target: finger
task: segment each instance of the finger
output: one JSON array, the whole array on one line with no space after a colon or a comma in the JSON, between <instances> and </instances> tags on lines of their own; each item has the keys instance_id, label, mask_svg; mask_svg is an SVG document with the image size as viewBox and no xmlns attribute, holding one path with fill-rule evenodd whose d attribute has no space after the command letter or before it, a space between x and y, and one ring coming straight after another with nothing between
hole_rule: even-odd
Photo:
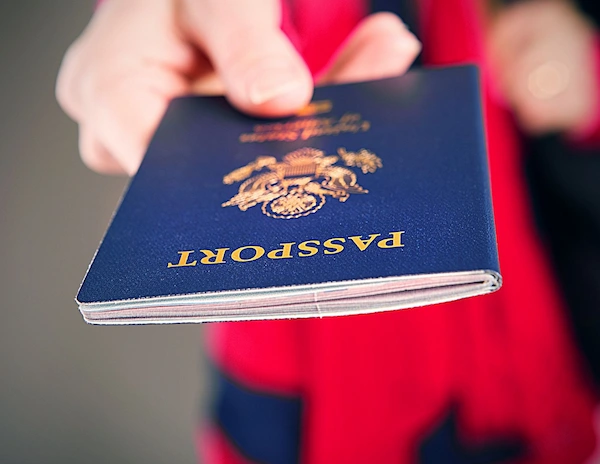
<instances>
[{"instance_id":1,"label":"finger","mask_svg":"<svg viewBox=\"0 0 600 464\"><path fill-rule=\"evenodd\" d=\"M308 103L312 95L313 85L312 78L306 65L287 37L280 29L280 6L278 0L209 0L202 2L187 0L184 4L183 15L184 27L192 39L206 52L225 86L227 99L239 109L251 114L272 117L290 115Z\"/></svg>"},{"instance_id":2,"label":"finger","mask_svg":"<svg viewBox=\"0 0 600 464\"><path fill-rule=\"evenodd\" d=\"M188 81L176 72L164 67L149 64L134 70L125 70L123 75L101 76L98 81L88 86L82 94L84 120L81 122L86 126L94 128L94 132L105 148L118 162L128 174L132 175L137 171L149 142L171 99L189 92L190 87Z\"/></svg>"},{"instance_id":3,"label":"finger","mask_svg":"<svg viewBox=\"0 0 600 464\"><path fill-rule=\"evenodd\" d=\"M76 66L76 62L81 54L79 47L79 41L75 41L68 49L64 57L59 70L55 87L55 93L57 101L65 113L74 120L78 120L81 116L80 108L74 91L75 85L75 77L77 73Z\"/></svg>"},{"instance_id":4,"label":"finger","mask_svg":"<svg viewBox=\"0 0 600 464\"><path fill-rule=\"evenodd\" d=\"M411 33L397 16L390 13L379 13L370 16L361 22L334 59L330 67L319 79L319 83L333 83L352 82L389 77L402 74L408 69L420 52L421 45L417 38Z\"/></svg>"},{"instance_id":5,"label":"finger","mask_svg":"<svg viewBox=\"0 0 600 464\"><path fill-rule=\"evenodd\" d=\"M100 142L88 127L84 126L80 126L79 131L79 149L82 160L90 169L103 174L125 174L125 170L119 163Z\"/></svg>"}]
</instances>

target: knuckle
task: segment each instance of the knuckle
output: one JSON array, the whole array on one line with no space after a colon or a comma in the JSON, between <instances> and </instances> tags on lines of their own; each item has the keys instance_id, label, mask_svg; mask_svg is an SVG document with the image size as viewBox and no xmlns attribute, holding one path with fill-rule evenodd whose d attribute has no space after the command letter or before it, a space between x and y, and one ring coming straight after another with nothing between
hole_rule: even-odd
<instances>
[{"instance_id":1,"label":"knuckle","mask_svg":"<svg viewBox=\"0 0 600 464\"><path fill-rule=\"evenodd\" d=\"M80 81L80 67L81 56L79 44L76 41L66 52L58 72L55 88L55 94L57 101L63 110L71 116L76 112L77 103L76 90Z\"/></svg>"},{"instance_id":2,"label":"knuckle","mask_svg":"<svg viewBox=\"0 0 600 464\"><path fill-rule=\"evenodd\" d=\"M88 54L85 44L78 40L68 49L58 72L55 89L55 95L58 103L67 114L77 121L85 120L90 107L94 107L99 102L105 102L111 91L119 83L118 79L111 78L111 71L115 66L103 66L100 59L93 61L87 59Z\"/></svg>"}]
</instances>

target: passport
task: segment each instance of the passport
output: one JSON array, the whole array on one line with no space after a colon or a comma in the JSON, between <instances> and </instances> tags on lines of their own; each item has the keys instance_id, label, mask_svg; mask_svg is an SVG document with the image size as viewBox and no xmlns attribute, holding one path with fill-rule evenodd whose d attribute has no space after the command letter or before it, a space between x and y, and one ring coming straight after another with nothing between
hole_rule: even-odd
<instances>
[{"instance_id":1,"label":"passport","mask_svg":"<svg viewBox=\"0 0 600 464\"><path fill-rule=\"evenodd\" d=\"M141 165L128 188L75 298L86 322L97 324L130 324L222 321L350 315L423 306L494 292L501 286L477 68L466 66L432 70L414 70L401 77L316 88L312 102L296 116L282 119L258 119L239 113L222 97L185 97L173 100L156 132Z\"/></svg>"}]
</instances>

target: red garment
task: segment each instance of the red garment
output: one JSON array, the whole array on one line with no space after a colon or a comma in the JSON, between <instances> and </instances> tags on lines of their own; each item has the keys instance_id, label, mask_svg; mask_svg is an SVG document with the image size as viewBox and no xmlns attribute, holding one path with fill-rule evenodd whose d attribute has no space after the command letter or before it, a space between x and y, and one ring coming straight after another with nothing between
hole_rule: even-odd
<instances>
[{"instance_id":1,"label":"red garment","mask_svg":"<svg viewBox=\"0 0 600 464\"><path fill-rule=\"evenodd\" d=\"M445 427L445 418L456 418L456 442L468 449L514 436L524 443L518 458L506 462L534 464L574 464L583 462L592 452L596 443L591 421L595 402L583 375L579 359L571 339L557 287L534 229L532 212L526 192L517 133L512 117L492 95L493 79L489 73L483 49L482 12L476 10L477 0L430 0L422 3L424 60L428 65L478 63L484 77L484 103L503 287L495 294L425 308L369 315L320 319L212 324L208 328L210 355L219 369L236 382L253 391L300 398L303 405L300 440L300 463L414 463L427 460L421 452L428 439ZM285 8L283 26L316 74L364 14L364 4L354 0L300 0L293 11ZM217 427L212 427L205 441L207 462L237 463L254 462Z\"/></svg>"}]
</instances>

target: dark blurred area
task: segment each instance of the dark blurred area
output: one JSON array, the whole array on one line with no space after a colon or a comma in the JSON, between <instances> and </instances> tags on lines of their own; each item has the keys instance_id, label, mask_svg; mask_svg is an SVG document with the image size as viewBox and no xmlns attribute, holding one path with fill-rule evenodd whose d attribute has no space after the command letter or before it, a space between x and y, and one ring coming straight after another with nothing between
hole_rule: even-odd
<instances>
[{"instance_id":1,"label":"dark blurred area","mask_svg":"<svg viewBox=\"0 0 600 464\"><path fill-rule=\"evenodd\" d=\"M590 372L595 380L596 387L600 386L600 270L600 183L598 179L600 172L600 157L593 154L574 156L557 135L529 141L530 153L525 162L531 195L539 231L548 249L553 266L569 309L568 315L571 322L577 345L583 354Z\"/></svg>"},{"instance_id":2,"label":"dark blurred area","mask_svg":"<svg viewBox=\"0 0 600 464\"><path fill-rule=\"evenodd\" d=\"M587 367L595 382L596 387L600 386L600 184L600 150L574 146L559 135L552 134L541 137L527 139L525 143L529 152L524 164L538 229L547 249L569 310L568 314L576 342L586 361ZM600 3L596 0L577 0L577 6L597 26L600 22Z\"/></svg>"},{"instance_id":3,"label":"dark blurred area","mask_svg":"<svg viewBox=\"0 0 600 464\"><path fill-rule=\"evenodd\" d=\"M136 463L195 462L194 428L203 386L203 360L201 355L199 326L145 327L94 327L84 324L73 298L127 181L123 179L97 175L86 168L78 158L76 125L65 116L55 101L54 84L63 53L85 26L93 11L93 0L9 0L0 2L0 95L2 112L0 116L0 242L2 310L0 314L0 463L6 464L21 463Z\"/></svg>"},{"instance_id":4,"label":"dark blurred area","mask_svg":"<svg viewBox=\"0 0 600 464\"><path fill-rule=\"evenodd\" d=\"M582 11L586 14L597 20L600 16L600 4L595 0L578 0L578 4Z\"/></svg>"}]
</instances>

